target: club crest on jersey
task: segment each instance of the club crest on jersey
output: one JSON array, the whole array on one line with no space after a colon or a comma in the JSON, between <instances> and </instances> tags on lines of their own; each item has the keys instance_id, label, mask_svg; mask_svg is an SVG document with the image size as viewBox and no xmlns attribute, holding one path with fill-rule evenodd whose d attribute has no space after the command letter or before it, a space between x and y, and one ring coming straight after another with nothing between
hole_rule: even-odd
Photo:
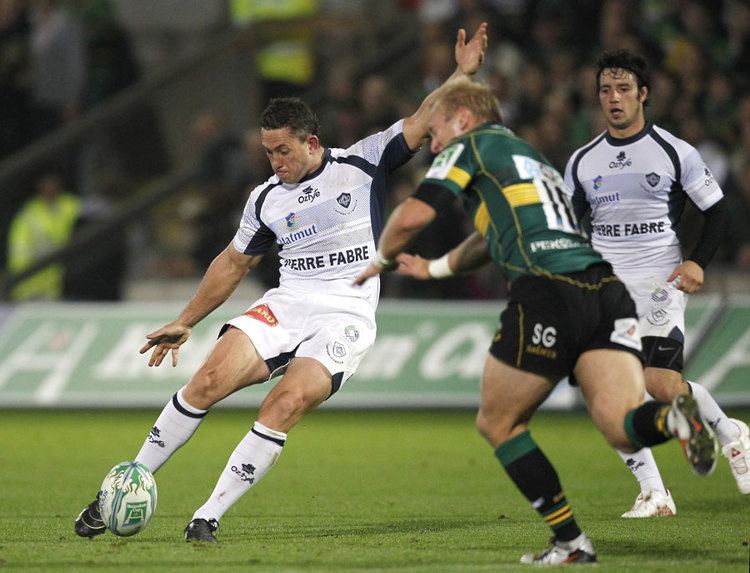
<instances>
[{"instance_id":1,"label":"club crest on jersey","mask_svg":"<svg viewBox=\"0 0 750 573\"><path fill-rule=\"evenodd\" d=\"M660 180L660 176L654 172L650 172L652 173L648 173L645 177L647 183L653 188L655 188L658 184Z\"/></svg>"},{"instance_id":2,"label":"club crest on jersey","mask_svg":"<svg viewBox=\"0 0 750 573\"><path fill-rule=\"evenodd\" d=\"M270 326L277 326L278 321L274 314L266 304L261 304L250 309L243 314L249 317L258 320Z\"/></svg>"},{"instance_id":3,"label":"club crest on jersey","mask_svg":"<svg viewBox=\"0 0 750 573\"><path fill-rule=\"evenodd\" d=\"M632 160L627 158L625 151L621 151L617 155L615 161L610 162L609 167L611 169L623 169L632 165Z\"/></svg>"},{"instance_id":4,"label":"club crest on jersey","mask_svg":"<svg viewBox=\"0 0 750 573\"><path fill-rule=\"evenodd\" d=\"M656 326L663 326L669 322L669 316L666 309L658 305L654 305L651 309L649 315L647 315L646 319L651 325Z\"/></svg>"},{"instance_id":5,"label":"club crest on jersey","mask_svg":"<svg viewBox=\"0 0 750 573\"><path fill-rule=\"evenodd\" d=\"M593 188L594 190L598 190L603 185L604 179L601 175L600 175L593 179Z\"/></svg>"},{"instance_id":6,"label":"club crest on jersey","mask_svg":"<svg viewBox=\"0 0 750 573\"><path fill-rule=\"evenodd\" d=\"M336 200L342 207L347 208L350 206L351 202L351 194L349 193L341 193L337 198Z\"/></svg>"},{"instance_id":7,"label":"club crest on jersey","mask_svg":"<svg viewBox=\"0 0 750 573\"><path fill-rule=\"evenodd\" d=\"M293 227L296 221L296 213L292 212L290 212L285 218L288 227Z\"/></svg>"},{"instance_id":8,"label":"club crest on jersey","mask_svg":"<svg viewBox=\"0 0 750 573\"><path fill-rule=\"evenodd\" d=\"M306 187L308 188L303 189L300 196L298 196L298 202L301 204L309 202L312 203L316 198L320 196L320 191L314 189L310 186Z\"/></svg>"},{"instance_id":9,"label":"club crest on jersey","mask_svg":"<svg viewBox=\"0 0 750 573\"><path fill-rule=\"evenodd\" d=\"M332 343L328 343L326 347L326 351L328 355L332 360L338 364L343 364L343 359L347 353L346 347L340 342L336 341Z\"/></svg>"}]
</instances>

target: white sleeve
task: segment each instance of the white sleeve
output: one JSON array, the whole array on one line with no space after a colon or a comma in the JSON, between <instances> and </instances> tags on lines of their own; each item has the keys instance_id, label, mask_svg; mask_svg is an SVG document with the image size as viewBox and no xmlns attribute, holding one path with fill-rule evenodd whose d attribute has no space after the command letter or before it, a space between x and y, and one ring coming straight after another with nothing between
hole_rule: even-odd
<instances>
[{"instance_id":1,"label":"white sleeve","mask_svg":"<svg viewBox=\"0 0 750 573\"><path fill-rule=\"evenodd\" d=\"M691 199L702 212L706 210L718 202L723 196L722 190L703 160L696 148L690 147L689 151L682 161L681 183L685 191Z\"/></svg>"},{"instance_id":2,"label":"white sleeve","mask_svg":"<svg viewBox=\"0 0 750 573\"><path fill-rule=\"evenodd\" d=\"M264 185L255 188L251 193L245 206L240 223L239 227L233 239L233 244L236 250L247 255L263 254L270 248L275 239L275 235L268 226L260 220L257 202L263 191L268 186Z\"/></svg>"},{"instance_id":3,"label":"white sleeve","mask_svg":"<svg viewBox=\"0 0 750 573\"><path fill-rule=\"evenodd\" d=\"M379 165L385 159L391 169L402 164L410 158L413 154L406 143L403 133L403 118L385 130L366 137L354 144L346 150L346 155L357 155L374 165ZM387 158L383 157L386 152Z\"/></svg>"}]
</instances>

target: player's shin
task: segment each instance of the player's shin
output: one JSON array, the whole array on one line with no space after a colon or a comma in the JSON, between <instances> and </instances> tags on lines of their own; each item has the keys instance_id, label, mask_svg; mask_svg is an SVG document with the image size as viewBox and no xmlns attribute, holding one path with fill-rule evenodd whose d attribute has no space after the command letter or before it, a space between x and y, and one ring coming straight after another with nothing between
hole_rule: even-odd
<instances>
[{"instance_id":1,"label":"player's shin","mask_svg":"<svg viewBox=\"0 0 750 573\"><path fill-rule=\"evenodd\" d=\"M256 421L252 429L240 442L231 455L225 468L220 476L214 489L205 504L195 512L193 519L220 520L224 513L243 495L264 476L277 460L285 443L287 435L264 426Z\"/></svg>"},{"instance_id":2,"label":"player's shin","mask_svg":"<svg viewBox=\"0 0 750 573\"><path fill-rule=\"evenodd\" d=\"M196 408L187 403L183 396L184 386L172 398L165 406L146 439L135 460L143 464L154 473L164 464L174 452L188 441L200 424L207 411Z\"/></svg>"},{"instance_id":3,"label":"player's shin","mask_svg":"<svg viewBox=\"0 0 750 573\"><path fill-rule=\"evenodd\" d=\"M664 485L656 462L650 448L643 448L633 453L628 453L617 450L617 452L625 464L631 471L639 483L642 493L646 494L651 491L655 490L665 494L667 493Z\"/></svg>"},{"instance_id":4,"label":"player's shin","mask_svg":"<svg viewBox=\"0 0 750 573\"><path fill-rule=\"evenodd\" d=\"M639 449L660 444L672 439L673 435L667 426L667 416L670 410L670 404L657 401L649 401L630 411L626 414L624 422L625 433L632 444Z\"/></svg>"},{"instance_id":5,"label":"player's shin","mask_svg":"<svg viewBox=\"0 0 750 573\"><path fill-rule=\"evenodd\" d=\"M738 439L740 434L739 428L727 417L711 395L704 387L694 382L686 381L693 397L698 404L702 415L714 430L720 443L723 445Z\"/></svg>"},{"instance_id":6,"label":"player's shin","mask_svg":"<svg viewBox=\"0 0 750 573\"><path fill-rule=\"evenodd\" d=\"M556 540L563 542L570 541L578 537L581 533L570 507L562 491L557 473L549 461L536 444L528 431L527 431L499 445L495 451L495 454L506 470L509 476L552 530Z\"/></svg>"}]
</instances>

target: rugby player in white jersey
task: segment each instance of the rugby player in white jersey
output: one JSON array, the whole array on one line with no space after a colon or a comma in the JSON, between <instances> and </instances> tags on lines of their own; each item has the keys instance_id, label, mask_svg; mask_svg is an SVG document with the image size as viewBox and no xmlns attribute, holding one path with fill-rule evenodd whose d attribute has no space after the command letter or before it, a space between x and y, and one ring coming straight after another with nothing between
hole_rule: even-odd
<instances>
[{"instance_id":1,"label":"rugby player in white jersey","mask_svg":"<svg viewBox=\"0 0 750 573\"><path fill-rule=\"evenodd\" d=\"M744 422L728 418L705 388L683 378L684 314L688 294L698 291L704 282L704 270L714 255L727 227L729 214L720 188L695 148L663 129L647 121L645 111L649 95L649 76L645 61L637 55L621 50L603 54L598 62L597 87L599 103L607 122L607 130L572 155L566 167L565 180L579 218L590 209L592 226L591 243L613 266L616 273L628 288L637 306L643 343L647 391L657 400L668 401L689 390L697 401L703 415L716 432L741 493L750 495L750 435ZM621 457L639 481L641 490L631 510L622 516L632 518L675 515L676 508L669 492L665 487L650 449L644 448L634 454L620 452ZM677 228L687 198L704 214L704 225L697 247L683 260Z\"/></svg>"},{"instance_id":2,"label":"rugby player in white jersey","mask_svg":"<svg viewBox=\"0 0 750 573\"><path fill-rule=\"evenodd\" d=\"M364 289L352 285L354 278L368 266L384 223L384 203L388 174L408 160L426 137L433 91L414 114L346 149L325 149L320 142L318 120L307 105L295 97L272 100L261 116L261 140L275 175L251 191L236 237L210 265L194 296L176 320L149 334L140 353L151 351L149 366L159 366L171 351L172 366L177 364L179 350L196 324L229 298L241 280L254 268L275 241L280 249L280 285L252 304L244 314L229 321L207 359L185 387L181 388L164 407L135 459L155 473L172 454L190 438L211 406L243 387L281 377L263 401L253 427L236 446L207 501L195 513L185 529L186 541L216 542L215 532L224 513L267 473L281 453L289 431L308 412L330 397L354 372L375 338L375 310L380 292L377 280ZM455 48L457 68L449 80L474 75L483 60L487 44L487 25L483 22L468 43L465 30L459 30ZM75 530L79 536L92 537L106 531L96 498L76 519Z\"/></svg>"}]
</instances>

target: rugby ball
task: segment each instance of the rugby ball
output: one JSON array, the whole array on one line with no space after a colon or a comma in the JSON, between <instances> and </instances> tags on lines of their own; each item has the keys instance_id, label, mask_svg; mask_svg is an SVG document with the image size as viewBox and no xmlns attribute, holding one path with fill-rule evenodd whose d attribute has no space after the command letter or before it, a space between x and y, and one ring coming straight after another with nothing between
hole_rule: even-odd
<instances>
[{"instance_id":1,"label":"rugby ball","mask_svg":"<svg viewBox=\"0 0 750 573\"><path fill-rule=\"evenodd\" d=\"M101 487L99 501L102 518L107 528L117 536L131 536L144 529L156 509L157 501L157 487L153 476L149 469L141 463L133 461L125 461L114 466L106 476Z\"/></svg>"}]
</instances>

